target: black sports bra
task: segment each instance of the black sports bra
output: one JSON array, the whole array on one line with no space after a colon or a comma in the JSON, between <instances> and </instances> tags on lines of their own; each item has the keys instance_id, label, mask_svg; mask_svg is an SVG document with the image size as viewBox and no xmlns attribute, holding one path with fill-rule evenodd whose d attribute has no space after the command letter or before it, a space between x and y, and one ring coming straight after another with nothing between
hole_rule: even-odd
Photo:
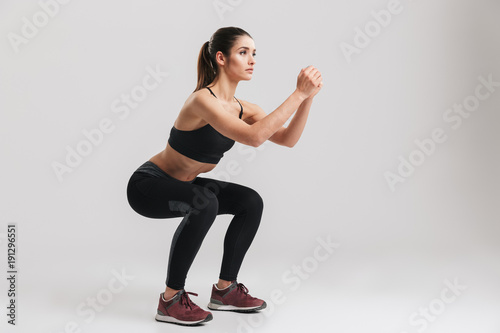
<instances>
[{"instance_id":1,"label":"black sports bra","mask_svg":"<svg viewBox=\"0 0 500 333\"><path fill-rule=\"evenodd\" d=\"M200 128L188 131L184 130L179 130L172 126L168 142L171 147L180 153L199 162L217 164L223 156L225 152L229 150L234 145L235 141L223 135L214 129L209 123ZM243 112L243 108L240 102L234 97L241 107L239 118L241 119ZM213 96L217 98L210 88L205 87L211 92Z\"/></svg>"}]
</instances>

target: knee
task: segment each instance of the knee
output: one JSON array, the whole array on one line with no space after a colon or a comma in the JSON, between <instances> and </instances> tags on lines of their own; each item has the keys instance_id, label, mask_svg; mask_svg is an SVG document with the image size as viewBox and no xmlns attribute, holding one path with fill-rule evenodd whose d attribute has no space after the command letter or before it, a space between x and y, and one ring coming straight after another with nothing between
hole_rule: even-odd
<instances>
[{"instance_id":1,"label":"knee","mask_svg":"<svg viewBox=\"0 0 500 333\"><path fill-rule=\"evenodd\" d=\"M261 195L256 191L250 188L249 187L244 198L245 199L243 203L241 203L245 206L246 210L254 212L261 214L262 213L264 204Z\"/></svg>"}]
</instances>

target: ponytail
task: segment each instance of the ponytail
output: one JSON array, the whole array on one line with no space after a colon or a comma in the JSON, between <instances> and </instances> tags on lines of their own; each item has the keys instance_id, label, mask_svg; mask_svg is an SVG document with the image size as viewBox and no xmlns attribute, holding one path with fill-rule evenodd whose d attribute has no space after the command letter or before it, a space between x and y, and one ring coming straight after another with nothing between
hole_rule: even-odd
<instances>
[{"instance_id":1,"label":"ponytail","mask_svg":"<svg viewBox=\"0 0 500 333\"><path fill-rule=\"evenodd\" d=\"M230 52L238 37L245 35L251 38L250 34L240 28L234 27L225 27L217 30L212 36L209 41L205 42L201 48L198 59L197 70L197 85L194 91L195 92L207 86L217 78L219 73L219 68L215 59L215 56L219 50L228 58L227 61L229 61Z\"/></svg>"},{"instance_id":2,"label":"ponytail","mask_svg":"<svg viewBox=\"0 0 500 333\"><path fill-rule=\"evenodd\" d=\"M213 82L217 75L217 65L214 69L212 58L209 51L209 40L203 44L203 45L200 51L198 59L198 65L197 69L198 73L197 86L195 90L196 91L201 89Z\"/></svg>"}]
</instances>

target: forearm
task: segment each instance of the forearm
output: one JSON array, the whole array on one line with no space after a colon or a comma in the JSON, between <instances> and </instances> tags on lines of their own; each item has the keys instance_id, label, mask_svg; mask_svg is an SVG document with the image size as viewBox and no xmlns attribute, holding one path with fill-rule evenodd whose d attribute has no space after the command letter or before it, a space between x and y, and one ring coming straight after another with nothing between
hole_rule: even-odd
<instances>
[{"instance_id":1,"label":"forearm","mask_svg":"<svg viewBox=\"0 0 500 333\"><path fill-rule=\"evenodd\" d=\"M261 144L270 138L274 133L280 129L299 107L305 99L296 89L278 108L265 117L258 121L251 126L255 128L255 138L257 146Z\"/></svg>"},{"instance_id":2,"label":"forearm","mask_svg":"<svg viewBox=\"0 0 500 333\"><path fill-rule=\"evenodd\" d=\"M293 147L298 141L302 134L306 124L313 98L306 98L300 105L297 111L284 132L284 139L285 145L289 147Z\"/></svg>"}]
</instances>

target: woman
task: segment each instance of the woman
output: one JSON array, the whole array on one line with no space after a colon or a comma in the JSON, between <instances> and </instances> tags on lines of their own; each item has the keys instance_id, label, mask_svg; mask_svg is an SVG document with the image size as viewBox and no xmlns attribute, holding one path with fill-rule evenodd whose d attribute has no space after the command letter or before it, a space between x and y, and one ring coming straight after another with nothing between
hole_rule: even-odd
<instances>
[{"instance_id":1,"label":"woman","mask_svg":"<svg viewBox=\"0 0 500 333\"><path fill-rule=\"evenodd\" d=\"M302 69L298 77L296 90L274 111L268 115L257 105L235 98L234 93L240 80L251 80L255 62L255 46L252 37L242 29L235 27L219 28L202 47L198 58L198 82L195 91L189 96L172 127L166 148L139 167L132 175L127 186L127 195L130 206L138 213L149 218L164 218L183 217L172 239L167 270L166 289L160 295L156 320L186 325L195 325L212 319L212 314L202 309L191 301L188 294L197 295L184 290L186 276L206 234L217 216L223 214L234 214L224 240L224 253L218 282L213 285L208 309L250 312L265 308L267 304L263 300L250 296L246 287L237 281L237 275L244 257L253 240L259 226L263 208L263 200L255 190L242 185L198 176L213 169L222 157L236 142L257 147L267 140L283 146L293 147L300 137L306 122L312 99L322 87L321 73L312 66ZM296 110L296 114L287 128L283 126Z\"/></svg>"}]
</instances>

